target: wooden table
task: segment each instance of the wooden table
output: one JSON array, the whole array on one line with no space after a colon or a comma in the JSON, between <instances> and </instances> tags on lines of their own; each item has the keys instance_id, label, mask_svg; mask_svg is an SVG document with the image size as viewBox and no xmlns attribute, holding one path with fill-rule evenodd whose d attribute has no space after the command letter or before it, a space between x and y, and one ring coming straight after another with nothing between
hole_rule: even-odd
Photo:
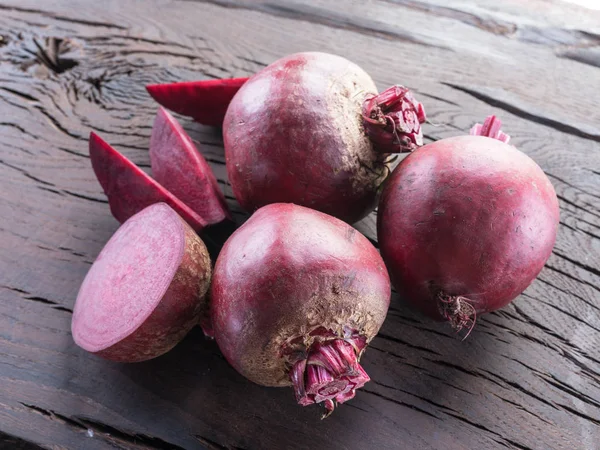
<instances>
[{"instance_id":1,"label":"wooden table","mask_svg":"<svg viewBox=\"0 0 600 450\"><path fill-rule=\"evenodd\" d=\"M165 1L1 0L0 13L0 448L109 448L308 449L600 449L600 145L600 13L552 0L523 0L466 2L456 0L300 1ZM290 389L263 388L248 382L229 367L213 342L206 341L198 328L170 353L147 363L124 365L104 361L77 348L70 335L71 310L80 284L96 255L117 227L90 166L87 150L88 133L94 129L143 168L149 168L148 141L156 105L143 89L148 83L250 75L285 54L307 50L329 51L349 58L370 72L381 89L397 82L410 86L425 105L432 124L425 126L427 141L462 134L491 112L501 117L513 143L540 163L555 187L562 207L557 246L538 280L510 306L481 318L471 336L462 343L446 325L432 322L411 311L394 295L388 318L362 361L373 380L352 400L322 422L319 407L297 407ZM211 163L239 222L247 217L236 204L227 183L220 131L182 120ZM375 240L373 215L356 226Z\"/></svg>"}]
</instances>

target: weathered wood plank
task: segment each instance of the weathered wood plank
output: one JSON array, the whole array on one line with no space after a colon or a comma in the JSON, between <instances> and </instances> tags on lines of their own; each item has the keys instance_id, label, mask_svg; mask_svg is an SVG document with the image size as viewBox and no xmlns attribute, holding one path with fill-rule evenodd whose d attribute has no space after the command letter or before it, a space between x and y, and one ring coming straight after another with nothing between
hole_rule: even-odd
<instances>
[{"instance_id":1,"label":"weathered wood plank","mask_svg":"<svg viewBox=\"0 0 600 450\"><path fill-rule=\"evenodd\" d=\"M287 448L595 448L600 430L600 176L598 91L590 80L598 79L598 67L578 62L569 52L593 51L600 43L598 14L554 2L479 2L476 6L457 1L384 0L371 2L259 2L230 0L154 2L91 2L65 0L44 4L30 0L0 2L0 210L0 427L0 444L19 438L48 447L92 448L276 448L285 440ZM71 311L78 287L95 256L116 227L87 158L87 135L92 128L148 171L147 144L156 107L143 88L147 83L251 74L285 53L315 49L342 54L370 71L380 88L398 81L416 88L435 126L425 128L430 141L464 132L490 112L500 114L516 145L535 159L548 174L560 197L561 223L555 252L537 281L513 305L481 319L471 337L462 343L442 324L433 323L410 311L396 295L386 323L363 360L373 380L354 399L322 423L315 408L297 408L290 390L264 388L250 384L228 366L213 343L205 342L197 329L172 352L156 360L131 366L107 363L77 349L69 333ZM227 181L219 131L182 121L209 160L240 223L248 216L235 203ZM57 67L48 56L34 56L40 47L60 51L77 65ZM375 213L356 226L376 243ZM48 38L62 38L69 48Z\"/></svg>"}]
</instances>

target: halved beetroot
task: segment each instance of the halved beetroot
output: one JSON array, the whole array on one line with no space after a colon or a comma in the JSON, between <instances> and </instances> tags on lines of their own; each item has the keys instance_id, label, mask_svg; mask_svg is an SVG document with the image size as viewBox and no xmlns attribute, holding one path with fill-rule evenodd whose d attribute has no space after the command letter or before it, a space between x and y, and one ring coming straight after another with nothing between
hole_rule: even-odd
<instances>
[{"instance_id":1,"label":"halved beetroot","mask_svg":"<svg viewBox=\"0 0 600 450\"><path fill-rule=\"evenodd\" d=\"M209 165L199 152L189 136L173 116L161 107L158 112L154 122L150 143L150 157L153 176L157 181L198 214L210 225L218 223L227 218L231 218L224 196Z\"/></svg>"},{"instance_id":2,"label":"halved beetroot","mask_svg":"<svg viewBox=\"0 0 600 450\"><path fill-rule=\"evenodd\" d=\"M195 230L199 233L207 225L207 221L182 202L170 192L154 180L128 159L91 131L89 142L90 157L95 174L108 198L111 211L114 217L122 223L141 210L154 203L165 202L171 207Z\"/></svg>"},{"instance_id":3,"label":"halved beetroot","mask_svg":"<svg viewBox=\"0 0 600 450\"><path fill-rule=\"evenodd\" d=\"M137 362L157 357L174 347L191 329L207 311L206 293L210 283L211 265L207 250L201 239L175 211L164 203L158 203L144 209L125 222L114 234L100 253L85 278L77 297L72 320L72 332L75 343L86 350L108 359L121 362Z\"/></svg>"}]
</instances>

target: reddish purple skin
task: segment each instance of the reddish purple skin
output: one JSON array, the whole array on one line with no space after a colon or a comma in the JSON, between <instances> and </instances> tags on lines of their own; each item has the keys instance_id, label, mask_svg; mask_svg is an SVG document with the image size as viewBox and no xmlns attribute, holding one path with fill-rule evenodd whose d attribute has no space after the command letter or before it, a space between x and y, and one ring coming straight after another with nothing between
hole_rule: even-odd
<instances>
[{"instance_id":1,"label":"reddish purple skin","mask_svg":"<svg viewBox=\"0 0 600 450\"><path fill-rule=\"evenodd\" d=\"M285 345L294 339L302 340L314 329L320 327L337 332L345 326L359 331L368 341L377 333L386 315L391 294L390 281L383 260L370 242L356 230L340 220L307 208L290 204L273 204L261 208L241 227L226 242L216 262L211 289L211 310L215 337L221 351L233 367L252 381L267 386L290 386L289 367L282 353Z\"/></svg>"},{"instance_id":2,"label":"reddish purple skin","mask_svg":"<svg viewBox=\"0 0 600 450\"><path fill-rule=\"evenodd\" d=\"M200 291L198 279L209 280L211 271L210 262L206 248L204 248L205 258L200 258L188 248L181 262L179 272L175 275L174 280L152 313L136 331L121 341L104 350L97 352L98 356L117 362L139 362L157 357L169 351L184 338L206 312L208 306L205 299L205 294L209 285L208 280ZM186 226L186 237L188 241L200 239L190 227ZM193 274L203 273L202 277L188 276L186 282L178 279L184 271Z\"/></svg>"},{"instance_id":3,"label":"reddish purple skin","mask_svg":"<svg viewBox=\"0 0 600 450\"><path fill-rule=\"evenodd\" d=\"M478 136L459 136L426 145L407 157L393 172L384 190L378 212L378 237L381 253L389 270L393 284L403 297L427 315L441 320L436 296L440 290L447 295L468 297L478 314L500 309L518 296L538 275L551 253L556 237L559 215L557 198L551 183L536 163L526 155L515 148L497 140Z\"/></svg>"},{"instance_id":4,"label":"reddish purple skin","mask_svg":"<svg viewBox=\"0 0 600 450\"><path fill-rule=\"evenodd\" d=\"M153 177L158 182L194 211L210 225L218 223L227 218L231 218L224 196L210 167L183 128L164 108L160 108L155 119L152 131L149 150Z\"/></svg>"},{"instance_id":5,"label":"reddish purple skin","mask_svg":"<svg viewBox=\"0 0 600 450\"><path fill-rule=\"evenodd\" d=\"M333 55L309 52L294 54L276 61L249 79L231 101L223 123L223 133L228 175L234 195L244 209L251 211L270 203L289 202L319 210L351 223L367 215L375 206L379 186L387 174L383 161L386 155L375 152L363 128L361 116L362 102L367 95L376 93L376 87L364 71L346 59Z\"/></svg>"},{"instance_id":6,"label":"reddish purple skin","mask_svg":"<svg viewBox=\"0 0 600 450\"><path fill-rule=\"evenodd\" d=\"M132 333L110 346L94 353L103 358L118 362L140 362L160 356L168 351L181 341L207 311L208 305L206 298L211 276L211 264L207 249L201 240L188 224L164 203L150 206L137 215L143 215L151 208L168 208L176 220L181 221L180 232L184 234L184 247L179 265L173 276L170 284L160 300L146 319ZM76 343L86 350L91 351L79 337L86 325L78 323L80 316L79 308L83 307L76 302L72 323L73 335ZM104 250L100 255L104 258L111 258L111 253ZM144 251L134 256L138 258L145 258ZM145 227L143 218L135 226ZM136 283L137 279L127 279L126 283ZM112 293L107 291L103 294L103 298L109 297ZM146 252L152 252L156 250L148 247ZM80 291L78 298L86 294ZM135 289L135 286L128 286L129 290Z\"/></svg>"},{"instance_id":7,"label":"reddish purple skin","mask_svg":"<svg viewBox=\"0 0 600 450\"><path fill-rule=\"evenodd\" d=\"M229 103L241 86L246 82L249 78L233 78L229 79L221 79L174 83L147 85L146 88L149 94L161 105L173 111L193 118L199 123L211 126L221 126Z\"/></svg>"},{"instance_id":8,"label":"reddish purple skin","mask_svg":"<svg viewBox=\"0 0 600 450\"><path fill-rule=\"evenodd\" d=\"M123 223L132 216L150 205L160 202L166 203L171 207L198 232L207 226L207 222L167 190L97 135L91 131L89 142L89 149L92 166L98 180L108 198L110 208L113 215L119 222Z\"/></svg>"}]
</instances>

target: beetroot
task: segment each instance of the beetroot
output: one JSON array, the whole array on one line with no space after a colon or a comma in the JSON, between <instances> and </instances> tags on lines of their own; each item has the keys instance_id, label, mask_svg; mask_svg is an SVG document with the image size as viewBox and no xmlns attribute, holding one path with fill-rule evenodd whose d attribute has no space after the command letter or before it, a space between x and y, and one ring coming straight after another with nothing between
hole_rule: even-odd
<instances>
[{"instance_id":1,"label":"beetroot","mask_svg":"<svg viewBox=\"0 0 600 450\"><path fill-rule=\"evenodd\" d=\"M355 391L370 379L358 361L367 344L377 333L386 315L391 295L390 281L382 259L371 243L352 227L328 215L294 204L272 204L259 209L225 244L216 262L211 290L211 312L216 341L224 355L236 370L255 383L267 386L293 386L298 403L305 405L322 402L329 411L333 410L335 401L342 403L354 397Z\"/></svg>"},{"instance_id":2,"label":"beetroot","mask_svg":"<svg viewBox=\"0 0 600 450\"><path fill-rule=\"evenodd\" d=\"M539 273L551 253L556 237L559 215L557 198L551 183L537 164L525 154L506 144L508 137L499 130L501 122L492 116L482 125L475 126L471 133L497 137L463 136L445 139L426 145L407 157L394 171L383 192L378 213L378 238L382 255L390 272L393 284L404 298L427 315L442 320L447 320L458 330L464 327L472 328L477 314L485 313L505 306L523 291Z\"/></svg>"},{"instance_id":3,"label":"beetroot","mask_svg":"<svg viewBox=\"0 0 600 450\"><path fill-rule=\"evenodd\" d=\"M200 123L212 126L221 126L228 104L235 94L249 78L233 78L231 79L221 79L174 83L148 85L146 88L148 92L158 103L175 112L192 117Z\"/></svg>"},{"instance_id":4,"label":"beetroot","mask_svg":"<svg viewBox=\"0 0 600 450\"><path fill-rule=\"evenodd\" d=\"M389 173L388 162L390 153L413 150L423 142L420 125L425 119L424 109L403 86L394 86L378 95L375 85L367 73L348 60L331 54L309 52L295 54L276 61L249 79L231 101L223 123L223 132L228 175L234 194L241 206L250 211L270 203L289 202L313 208L350 222L356 221L370 212L375 205L379 187Z\"/></svg>"},{"instance_id":5,"label":"beetroot","mask_svg":"<svg viewBox=\"0 0 600 450\"><path fill-rule=\"evenodd\" d=\"M92 131L89 141L89 152L94 171L109 201L110 208L113 215L121 224L138 212L150 205L159 202L165 202L186 220L198 233L207 225L206 221L120 153L103 140Z\"/></svg>"},{"instance_id":6,"label":"beetroot","mask_svg":"<svg viewBox=\"0 0 600 450\"><path fill-rule=\"evenodd\" d=\"M110 239L88 272L77 296L72 321L72 334L77 345L104 358L121 362L138 362L156 357L168 351L179 342L198 321L207 308L205 297L210 282L211 266L207 250L202 241L174 210L162 202L148 207L126 221Z\"/></svg>"},{"instance_id":7,"label":"beetroot","mask_svg":"<svg viewBox=\"0 0 600 450\"><path fill-rule=\"evenodd\" d=\"M211 169L206 161L198 151L190 138L180 125L164 108L160 108L154 122L150 144L150 155L153 177L163 186L193 210L209 224L216 224L231 216L222 193Z\"/></svg>"}]
</instances>

